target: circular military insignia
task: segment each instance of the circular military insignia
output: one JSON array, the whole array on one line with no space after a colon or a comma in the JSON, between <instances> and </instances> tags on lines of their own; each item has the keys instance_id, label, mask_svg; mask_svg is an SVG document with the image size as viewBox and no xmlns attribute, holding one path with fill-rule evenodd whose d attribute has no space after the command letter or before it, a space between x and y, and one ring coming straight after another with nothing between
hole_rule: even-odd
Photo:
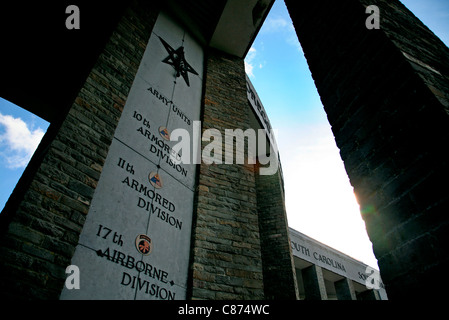
<instances>
[{"instance_id":1,"label":"circular military insignia","mask_svg":"<svg viewBox=\"0 0 449 320\"><path fill-rule=\"evenodd\" d=\"M151 172L149 175L149 181L153 187L159 189L163 187L163 183L161 178L158 173L154 172Z\"/></svg>"},{"instance_id":2,"label":"circular military insignia","mask_svg":"<svg viewBox=\"0 0 449 320\"><path fill-rule=\"evenodd\" d=\"M167 128L163 126L160 126L159 129L159 133L163 139L166 139L164 140L170 141L170 135Z\"/></svg>"},{"instance_id":3,"label":"circular military insignia","mask_svg":"<svg viewBox=\"0 0 449 320\"><path fill-rule=\"evenodd\" d=\"M136 237L135 245L136 243L136 248L138 252L144 255L148 255L152 252L153 246L152 241L147 235L141 234Z\"/></svg>"}]
</instances>

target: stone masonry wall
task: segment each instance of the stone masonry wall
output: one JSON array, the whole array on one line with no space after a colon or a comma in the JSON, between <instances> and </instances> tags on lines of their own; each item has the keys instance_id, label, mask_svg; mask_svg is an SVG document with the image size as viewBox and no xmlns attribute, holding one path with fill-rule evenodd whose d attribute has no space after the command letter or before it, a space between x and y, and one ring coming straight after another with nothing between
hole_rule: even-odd
<instances>
[{"instance_id":1,"label":"stone masonry wall","mask_svg":"<svg viewBox=\"0 0 449 320\"><path fill-rule=\"evenodd\" d=\"M262 266L260 248L256 190L253 165L224 164L224 151L223 153L223 164L200 165L197 201L192 240L191 268L192 290L191 299L264 299ZM207 61L202 129L214 128L220 131L224 140L225 129L239 129L246 130L249 126L247 94L243 59L230 56L211 50L208 54ZM210 142L202 142L203 149Z\"/></svg>"},{"instance_id":2,"label":"stone masonry wall","mask_svg":"<svg viewBox=\"0 0 449 320\"><path fill-rule=\"evenodd\" d=\"M18 206L5 213L9 218L8 224L4 225L0 240L0 284L2 297L26 299L58 299L66 277L65 270L69 264L76 245L116 127L159 10L154 4L141 1L133 1L124 14L74 102L54 140L46 147L42 162Z\"/></svg>"},{"instance_id":3,"label":"stone masonry wall","mask_svg":"<svg viewBox=\"0 0 449 320\"><path fill-rule=\"evenodd\" d=\"M278 171L275 175L259 175L256 171L257 205L259 216L259 224L262 253L264 279L265 299L299 299L296 276L289 237L288 226L282 181L280 175L282 174Z\"/></svg>"},{"instance_id":4,"label":"stone masonry wall","mask_svg":"<svg viewBox=\"0 0 449 320\"><path fill-rule=\"evenodd\" d=\"M429 30L398 1L371 0L331 1L299 1L285 0L330 123L347 172L359 203L380 269L389 299L437 297L440 288L447 284L445 277L437 277L445 272L444 267L448 262L447 249L449 195L446 186L449 176L448 157L445 148L449 143L448 84L449 50ZM364 24L369 15L365 13L366 5L377 5L380 9L380 29L368 30Z\"/></svg>"}]
</instances>

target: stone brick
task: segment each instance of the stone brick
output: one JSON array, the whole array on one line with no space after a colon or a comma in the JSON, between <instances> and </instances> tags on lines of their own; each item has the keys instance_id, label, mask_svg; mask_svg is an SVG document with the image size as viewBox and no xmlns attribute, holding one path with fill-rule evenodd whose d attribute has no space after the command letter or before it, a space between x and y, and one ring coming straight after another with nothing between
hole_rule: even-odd
<instances>
[{"instance_id":1,"label":"stone brick","mask_svg":"<svg viewBox=\"0 0 449 320\"><path fill-rule=\"evenodd\" d=\"M279 172L273 175L256 175L257 201L257 205L259 216L259 223L262 253L264 286L265 299L299 299L296 277L288 232L288 224L286 214L283 185L281 173Z\"/></svg>"},{"instance_id":2,"label":"stone brick","mask_svg":"<svg viewBox=\"0 0 449 320\"><path fill-rule=\"evenodd\" d=\"M196 202L196 220L194 221L192 263L192 287L190 295L192 299L259 299L263 297L262 267L260 252L260 245L256 204L254 171L248 165L206 164L200 164L199 185L200 190ZM249 129L249 120L247 112L246 84L243 59L230 56L212 50L208 53L203 118L203 130L210 128L219 129L224 137L224 129ZM206 278L200 274L206 270L215 270L216 275L209 274ZM209 252L210 245L205 243L216 243L214 252ZM238 183L242 180L246 181L245 186ZM239 192L235 191L235 185L239 185Z\"/></svg>"}]
</instances>

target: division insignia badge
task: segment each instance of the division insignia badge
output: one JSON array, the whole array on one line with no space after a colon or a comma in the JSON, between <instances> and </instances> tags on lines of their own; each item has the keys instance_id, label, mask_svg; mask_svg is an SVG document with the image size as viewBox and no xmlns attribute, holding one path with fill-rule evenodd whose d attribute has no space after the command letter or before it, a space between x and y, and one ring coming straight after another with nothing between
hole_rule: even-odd
<instances>
[{"instance_id":1,"label":"division insignia badge","mask_svg":"<svg viewBox=\"0 0 449 320\"><path fill-rule=\"evenodd\" d=\"M144 255L148 255L152 252L153 246L152 241L147 235L141 234L137 236L135 242L137 251L140 253Z\"/></svg>"},{"instance_id":2,"label":"division insignia badge","mask_svg":"<svg viewBox=\"0 0 449 320\"><path fill-rule=\"evenodd\" d=\"M154 188L159 189L163 187L163 183L161 178L158 173L154 172L151 172L149 175L149 181Z\"/></svg>"},{"instance_id":3,"label":"division insignia badge","mask_svg":"<svg viewBox=\"0 0 449 320\"><path fill-rule=\"evenodd\" d=\"M170 135L167 128L163 126L160 126L159 129L159 133L163 139L166 139L164 140L170 141Z\"/></svg>"}]
</instances>

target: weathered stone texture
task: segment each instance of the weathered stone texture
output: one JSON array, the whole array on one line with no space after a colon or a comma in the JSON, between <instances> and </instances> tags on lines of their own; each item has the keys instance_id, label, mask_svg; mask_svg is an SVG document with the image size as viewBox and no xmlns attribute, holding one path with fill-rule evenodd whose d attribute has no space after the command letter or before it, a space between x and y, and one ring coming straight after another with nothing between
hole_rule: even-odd
<instances>
[{"instance_id":1,"label":"weathered stone texture","mask_svg":"<svg viewBox=\"0 0 449 320\"><path fill-rule=\"evenodd\" d=\"M431 280L434 275L443 273L443 266L448 263L448 255L444 248L447 244L448 224L447 216L449 195L444 187L449 177L449 171L445 147L449 142L448 90L449 76L449 49L398 1L377 0L373 1L355 0L341 2L333 1L295 1L285 0L329 120L347 172L357 197L379 265L389 298L415 297L416 291L426 292L427 299L437 294L441 282ZM368 30L365 26L365 21L368 17L364 10L367 5L377 5L380 9L380 30Z\"/></svg>"},{"instance_id":2,"label":"weathered stone texture","mask_svg":"<svg viewBox=\"0 0 449 320\"><path fill-rule=\"evenodd\" d=\"M59 129L52 141L44 140L47 145L40 148L42 160L19 204L15 206L6 206L3 212L2 229L0 253L0 283L2 297L29 299L58 299L66 277L65 268L69 265L82 228L117 124L159 10L142 2L134 1L127 9L116 28L61 125L51 124ZM19 193L24 190L15 190Z\"/></svg>"}]
</instances>

